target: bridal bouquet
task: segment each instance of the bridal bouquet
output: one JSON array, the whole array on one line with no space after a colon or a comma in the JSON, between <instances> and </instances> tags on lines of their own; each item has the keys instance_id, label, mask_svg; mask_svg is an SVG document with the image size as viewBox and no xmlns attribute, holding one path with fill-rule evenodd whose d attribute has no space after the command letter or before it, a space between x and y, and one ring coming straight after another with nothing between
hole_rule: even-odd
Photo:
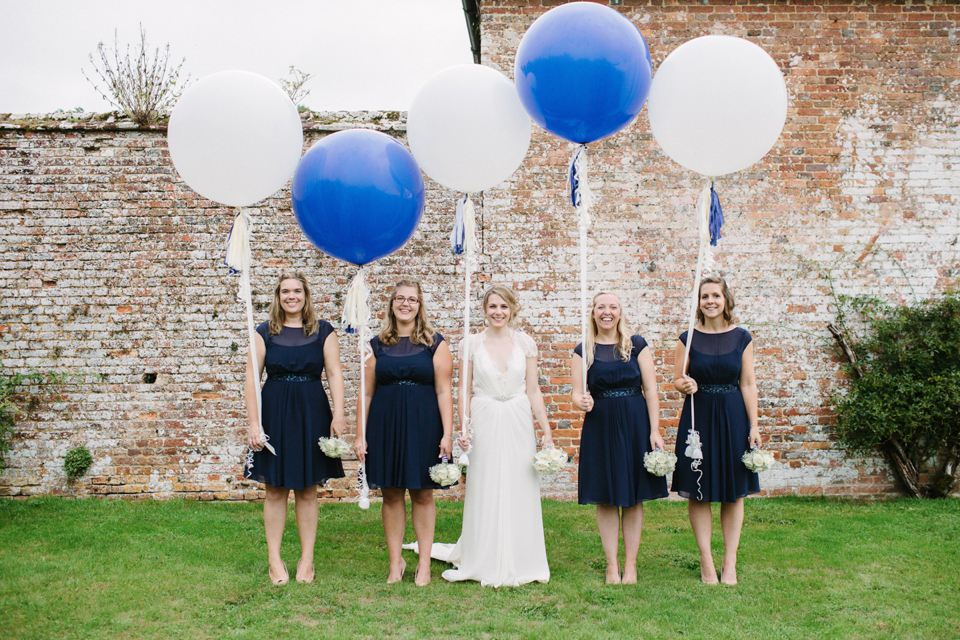
<instances>
[{"instance_id":1,"label":"bridal bouquet","mask_svg":"<svg viewBox=\"0 0 960 640\"><path fill-rule=\"evenodd\" d=\"M643 460L645 469L654 476L662 477L674 471L677 460L676 454L658 448L654 451L646 453Z\"/></svg>"},{"instance_id":2,"label":"bridal bouquet","mask_svg":"<svg viewBox=\"0 0 960 640\"><path fill-rule=\"evenodd\" d=\"M567 454L563 450L552 447L548 447L542 449L535 454L533 460L533 465L538 473L549 474L555 474L566 466L567 460Z\"/></svg>"},{"instance_id":3,"label":"bridal bouquet","mask_svg":"<svg viewBox=\"0 0 960 640\"><path fill-rule=\"evenodd\" d=\"M445 487L450 486L458 482L462 474L460 466L446 461L445 455L442 462L429 468L429 477L435 482Z\"/></svg>"},{"instance_id":4,"label":"bridal bouquet","mask_svg":"<svg viewBox=\"0 0 960 640\"><path fill-rule=\"evenodd\" d=\"M328 457L333 458L341 458L352 450L350 445L345 441L338 437L321 437L318 442L319 446L324 454Z\"/></svg>"},{"instance_id":5,"label":"bridal bouquet","mask_svg":"<svg viewBox=\"0 0 960 640\"><path fill-rule=\"evenodd\" d=\"M748 470L759 473L771 469L775 460L772 452L755 448L745 452L741 459Z\"/></svg>"}]
</instances>

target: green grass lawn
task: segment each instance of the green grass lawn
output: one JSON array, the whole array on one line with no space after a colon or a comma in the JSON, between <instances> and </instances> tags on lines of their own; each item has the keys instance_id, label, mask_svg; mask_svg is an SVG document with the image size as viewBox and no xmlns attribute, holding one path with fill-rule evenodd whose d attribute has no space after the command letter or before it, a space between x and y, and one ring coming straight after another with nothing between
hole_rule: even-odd
<instances>
[{"instance_id":1,"label":"green grass lawn","mask_svg":"<svg viewBox=\"0 0 960 640\"><path fill-rule=\"evenodd\" d=\"M929 502L909 500L865 504L821 499L769 498L748 501L738 569L739 586L703 586L699 580L698 556L682 501L648 504L637 585L605 586L603 557L592 508L544 501L544 517L552 582L495 590L472 583L445 583L439 576L444 565L434 562L434 581L428 588L416 588L410 570L401 585L386 586L386 554L377 504L365 513L352 504L321 504L316 583L273 587L268 583L260 504L41 499L0 502L0 631L4 638L271 638L280 634L314 638L400 637L684 638L960 638L960 500ZM438 502L437 541L456 541L463 505ZM300 549L291 507L283 553L292 574ZM717 521L714 543L719 567L721 543Z\"/></svg>"}]
</instances>

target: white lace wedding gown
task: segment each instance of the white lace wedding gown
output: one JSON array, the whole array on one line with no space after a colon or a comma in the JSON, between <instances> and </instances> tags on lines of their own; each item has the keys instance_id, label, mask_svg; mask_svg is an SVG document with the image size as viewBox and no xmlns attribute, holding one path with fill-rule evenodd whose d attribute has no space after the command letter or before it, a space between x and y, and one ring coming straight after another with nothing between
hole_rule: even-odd
<instances>
[{"instance_id":1,"label":"white lace wedding gown","mask_svg":"<svg viewBox=\"0 0 960 640\"><path fill-rule=\"evenodd\" d=\"M473 364L470 414L472 421L472 448L469 454L462 533L456 545L435 543L431 551L433 557L453 564L454 568L443 572L442 577L449 581L477 580L484 586L514 586L535 581L548 582L550 575L544 541L538 475L532 464L536 443L531 406L525 391L526 357L536 357L536 345L530 337L520 331L512 331L514 346L505 372L499 371L484 346L485 333L470 336L469 356Z\"/></svg>"}]
</instances>

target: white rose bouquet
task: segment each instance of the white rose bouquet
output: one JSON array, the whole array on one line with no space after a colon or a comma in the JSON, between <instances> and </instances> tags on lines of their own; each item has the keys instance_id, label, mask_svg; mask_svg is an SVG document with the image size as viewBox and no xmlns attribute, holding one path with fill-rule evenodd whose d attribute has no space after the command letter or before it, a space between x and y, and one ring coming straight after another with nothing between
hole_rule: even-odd
<instances>
[{"instance_id":1,"label":"white rose bouquet","mask_svg":"<svg viewBox=\"0 0 960 640\"><path fill-rule=\"evenodd\" d=\"M545 474L555 474L566 466L567 462L567 454L563 450L552 447L548 447L542 449L535 454L533 460L533 466L538 473Z\"/></svg>"},{"instance_id":2,"label":"white rose bouquet","mask_svg":"<svg viewBox=\"0 0 960 640\"><path fill-rule=\"evenodd\" d=\"M346 441L338 437L321 437L318 442L319 446L324 454L328 457L333 458L341 458L352 450L350 446Z\"/></svg>"},{"instance_id":3,"label":"white rose bouquet","mask_svg":"<svg viewBox=\"0 0 960 640\"><path fill-rule=\"evenodd\" d=\"M741 459L748 470L758 473L769 470L773 465L775 461L773 453L763 449L755 448L745 452Z\"/></svg>"},{"instance_id":4,"label":"white rose bouquet","mask_svg":"<svg viewBox=\"0 0 960 640\"><path fill-rule=\"evenodd\" d=\"M654 476L662 477L674 471L677 461L677 457L674 453L659 449L646 453L643 460L645 469Z\"/></svg>"},{"instance_id":5,"label":"white rose bouquet","mask_svg":"<svg viewBox=\"0 0 960 640\"><path fill-rule=\"evenodd\" d=\"M460 466L457 464L446 462L446 457L445 455L442 462L429 468L429 475L432 481L445 487L450 486L458 482L462 474Z\"/></svg>"}]
</instances>

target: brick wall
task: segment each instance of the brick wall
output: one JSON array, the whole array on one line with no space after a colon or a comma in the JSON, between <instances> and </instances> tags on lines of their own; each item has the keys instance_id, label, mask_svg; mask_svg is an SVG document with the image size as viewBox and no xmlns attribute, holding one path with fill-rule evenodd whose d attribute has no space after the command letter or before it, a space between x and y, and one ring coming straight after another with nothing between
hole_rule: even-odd
<instances>
[{"instance_id":1,"label":"brick wall","mask_svg":"<svg viewBox=\"0 0 960 640\"><path fill-rule=\"evenodd\" d=\"M790 100L787 124L778 144L759 165L717 183L727 221L717 259L737 295L737 315L756 340L762 429L783 462L761 479L767 493L882 495L896 490L880 459L846 460L833 444L829 398L844 385L825 325L835 316L830 282L838 293L873 293L895 301L934 296L957 283L960 206L957 5L934 3L625 3L619 9L644 32L655 66L690 37L719 33L745 37L767 49L785 73ZM86 379L47 394L20 422L0 485L2 495L49 493L238 499L257 497L257 486L242 480L240 465L245 429L241 391L245 343L243 307L236 299L236 280L219 263L232 212L197 196L178 179L166 152L164 128L141 128L104 116L57 114L43 117L0 116L0 357L5 371L49 370L82 372ZM591 230L591 287L618 290L633 324L653 346L661 384L662 424L673 441L681 402L670 386L676 337L682 331L697 247L692 208L701 182L659 153L643 111L635 123L612 138L590 145L592 186L599 201ZM513 179L477 198L481 257L475 291L488 282L506 282L519 290L523 326L541 345L541 383L560 445L576 453L580 420L570 404L569 356L579 337L576 223L564 193L564 173L574 146L536 130L529 155ZM370 268L376 310L400 273L422 278L434 321L455 347L459 341L460 267L447 248L455 195L427 180L427 207L420 227L408 246ZM293 265L310 275L320 316L335 321L353 269L319 253L299 234L285 189L254 210L254 281L258 321L264 319L273 280L281 268ZM515 50L527 26L554 2L481 2L484 63L511 75ZM336 113L305 117L306 145L339 128L370 125L403 139L403 113ZM67 484L61 466L66 451L82 443L95 454L92 472L74 484ZM350 409L356 394L356 343L341 334ZM575 492L575 471L544 482L545 495L570 498ZM322 490L327 499L352 499L352 482L344 480ZM474 328L483 320L475 304Z\"/></svg>"}]
</instances>

